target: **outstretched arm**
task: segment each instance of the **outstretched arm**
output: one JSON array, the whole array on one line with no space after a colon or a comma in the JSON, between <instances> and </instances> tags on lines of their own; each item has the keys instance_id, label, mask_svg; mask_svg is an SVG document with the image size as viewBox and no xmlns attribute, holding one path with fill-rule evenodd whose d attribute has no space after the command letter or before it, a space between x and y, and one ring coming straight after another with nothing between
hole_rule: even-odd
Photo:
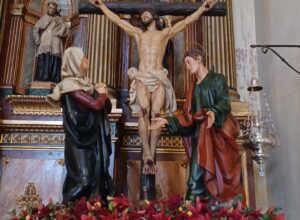
<instances>
[{"instance_id":1,"label":"outstretched arm","mask_svg":"<svg viewBox=\"0 0 300 220\"><path fill-rule=\"evenodd\" d=\"M126 21L122 20L119 16L110 10L106 7L102 0L89 0L90 3L102 10L102 11L108 18L110 20L117 25L122 29L129 34L133 36L138 33L139 29L135 27Z\"/></svg>"},{"instance_id":2,"label":"outstretched arm","mask_svg":"<svg viewBox=\"0 0 300 220\"><path fill-rule=\"evenodd\" d=\"M168 34L168 38L172 38L173 37L179 32L183 30L190 24L194 22L198 19L200 15L209 10L216 4L216 0L206 0L199 9L189 16L187 17L183 20L177 23L171 28L169 30Z\"/></svg>"}]
</instances>

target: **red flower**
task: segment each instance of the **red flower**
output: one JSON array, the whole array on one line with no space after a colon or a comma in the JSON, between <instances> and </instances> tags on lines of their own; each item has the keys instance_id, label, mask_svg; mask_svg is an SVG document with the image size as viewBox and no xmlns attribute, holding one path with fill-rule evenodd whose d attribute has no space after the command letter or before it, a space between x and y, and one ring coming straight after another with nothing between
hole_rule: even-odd
<instances>
[{"instance_id":1,"label":"red flower","mask_svg":"<svg viewBox=\"0 0 300 220\"><path fill-rule=\"evenodd\" d=\"M74 212L75 216L80 217L80 216L88 213L87 204L87 199L86 197L83 197L75 204L74 208Z\"/></svg>"},{"instance_id":2,"label":"red flower","mask_svg":"<svg viewBox=\"0 0 300 220\"><path fill-rule=\"evenodd\" d=\"M133 220L140 220L142 218L143 214L144 213L138 212L135 210L131 211L128 215L128 219Z\"/></svg>"},{"instance_id":3,"label":"red flower","mask_svg":"<svg viewBox=\"0 0 300 220\"><path fill-rule=\"evenodd\" d=\"M281 214L277 214L274 216L275 217L271 219L273 220L284 220L285 218L285 217L284 213L279 213Z\"/></svg>"},{"instance_id":4,"label":"red flower","mask_svg":"<svg viewBox=\"0 0 300 220\"><path fill-rule=\"evenodd\" d=\"M159 212L161 213L152 214L151 216L152 218L150 219L157 220L171 220L172 218L172 216L171 215L167 215L163 212Z\"/></svg>"},{"instance_id":5,"label":"red flower","mask_svg":"<svg viewBox=\"0 0 300 220\"><path fill-rule=\"evenodd\" d=\"M86 204L88 211L93 211L95 209L88 201Z\"/></svg>"},{"instance_id":6,"label":"red flower","mask_svg":"<svg viewBox=\"0 0 300 220\"><path fill-rule=\"evenodd\" d=\"M242 220L244 219L243 215L239 209L236 209L232 210L232 211L228 216L230 220Z\"/></svg>"},{"instance_id":7,"label":"red flower","mask_svg":"<svg viewBox=\"0 0 300 220\"><path fill-rule=\"evenodd\" d=\"M180 196L176 194L176 195L173 196L169 198L166 202L169 209L169 210L173 211L178 210L179 207L181 203L181 198Z\"/></svg>"},{"instance_id":8,"label":"red flower","mask_svg":"<svg viewBox=\"0 0 300 220\"><path fill-rule=\"evenodd\" d=\"M274 207L270 207L267 211L266 213L270 216L272 220L284 220L285 218L285 217L284 213L281 213L281 209Z\"/></svg>"},{"instance_id":9,"label":"red flower","mask_svg":"<svg viewBox=\"0 0 300 220\"><path fill-rule=\"evenodd\" d=\"M226 217L228 216L228 210L224 208L220 208L218 211L218 213L216 215L217 218Z\"/></svg>"},{"instance_id":10,"label":"red flower","mask_svg":"<svg viewBox=\"0 0 300 220\"><path fill-rule=\"evenodd\" d=\"M48 206L51 205L53 205L53 200L50 198L48 201Z\"/></svg>"},{"instance_id":11,"label":"red flower","mask_svg":"<svg viewBox=\"0 0 300 220\"><path fill-rule=\"evenodd\" d=\"M40 218L44 218L48 217L51 212L51 209L47 206L41 206L38 211L38 217Z\"/></svg>"},{"instance_id":12,"label":"red flower","mask_svg":"<svg viewBox=\"0 0 300 220\"><path fill-rule=\"evenodd\" d=\"M94 216L92 216L82 215L80 219L83 220L96 220L98 219Z\"/></svg>"},{"instance_id":13,"label":"red flower","mask_svg":"<svg viewBox=\"0 0 300 220\"><path fill-rule=\"evenodd\" d=\"M115 210L116 208L118 212L122 212L130 206L132 206L132 205L128 200L126 197L122 196L123 197L108 197L108 199L112 205L112 206Z\"/></svg>"},{"instance_id":14,"label":"red flower","mask_svg":"<svg viewBox=\"0 0 300 220\"><path fill-rule=\"evenodd\" d=\"M31 210L25 210L20 213L18 217L15 211L11 212L10 220L14 220L23 219L30 220L43 218L47 219L54 216L58 220L95 220L99 219L104 220L139 220L143 219L152 220L208 220L225 218L229 220L255 220L262 219L262 217L267 217L273 220L284 220L285 216L280 209L272 207L268 209L267 213L263 215L260 209L256 210L242 206L242 203L238 201L232 207L228 204L225 206L219 203L219 202L197 197L194 202L182 202L181 196L176 195L167 200L151 201L149 204L139 208L134 208L133 206L124 196L120 197L109 197L108 199L110 202L108 208L102 206L102 202L100 197L97 197L89 201L85 198L83 198L78 201L71 203L67 207L59 204L55 204L50 200L47 206L41 204Z\"/></svg>"},{"instance_id":15,"label":"red flower","mask_svg":"<svg viewBox=\"0 0 300 220\"><path fill-rule=\"evenodd\" d=\"M29 215L28 211L24 210L21 211L22 216L24 216L24 217L28 215Z\"/></svg>"}]
</instances>

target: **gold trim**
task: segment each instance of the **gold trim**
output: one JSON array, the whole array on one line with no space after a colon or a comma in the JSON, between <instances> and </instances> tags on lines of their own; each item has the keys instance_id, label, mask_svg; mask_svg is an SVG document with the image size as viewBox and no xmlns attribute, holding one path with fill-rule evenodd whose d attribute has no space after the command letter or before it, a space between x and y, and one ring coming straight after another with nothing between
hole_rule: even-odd
<instances>
[{"instance_id":1,"label":"gold trim","mask_svg":"<svg viewBox=\"0 0 300 220\"><path fill-rule=\"evenodd\" d=\"M25 5L23 4L13 4L13 7L11 13L13 16L23 16L25 11Z\"/></svg>"},{"instance_id":2,"label":"gold trim","mask_svg":"<svg viewBox=\"0 0 300 220\"><path fill-rule=\"evenodd\" d=\"M166 136L162 135L159 139L158 144L157 143L158 149L163 148L167 150L170 149L179 149L183 148L183 144L182 137L178 136ZM137 147L141 146L141 140L139 136L137 135L125 135L123 138L123 145L126 146L132 147L133 146L137 146Z\"/></svg>"},{"instance_id":3,"label":"gold trim","mask_svg":"<svg viewBox=\"0 0 300 220\"><path fill-rule=\"evenodd\" d=\"M127 127L138 127L138 123L136 122L126 122L123 124Z\"/></svg>"},{"instance_id":4,"label":"gold trim","mask_svg":"<svg viewBox=\"0 0 300 220\"><path fill-rule=\"evenodd\" d=\"M168 149L162 148L157 148L156 150L160 152L174 152L172 151L181 152L185 152L185 150L182 146L182 150L181 148L166 148Z\"/></svg>"},{"instance_id":5,"label":"gold trim","mask_svg":"<svg viewBox=\"0 0 300 220\"><path fill-rule=\"evenodd\" d=\"M21 151L27 150L25 151L36 150L46 151L53 150L62 150L62 151L64 150L64 146L43 146L45 147L37 146L24 146L8 145L1 145L0 148L2 150L23 150Z\"/></svg>"},{"instance_id":6,"label":"gold trim","mask_svg":"<svg viewBox=\"0 0 300 220\"><path fill-rule=\"evenodd\" d=\"M62 126L63 124L63 122L61 121L41 121L25 120L12 120L0 119L0 124L7 125L57 125Z\"/></svg>"},{"instance_id":7,"label":"gold trim","mask_svg":"<svg viewBox=\"0 0 300 220\"><path fill-rule=\"evenodd\" d=\"M179 153L184 153L185 155L185 149L171 148L173 149L161 149L157 148L156 151L156 152L163 153L170 153L174 154ZM119 149L123 152L130 152L141 153L141 149L130 147L122 147Z\"/></svg>"},{"instance_id":8,"label":"gold trim","mask_svg":"<svg viewBox=\"0 0 300 220\"><path fill-rule=\"evenodd\" d=\"M0 144L5 145L11 144L24 146L25 145L30 145L34 144L39 145L50 145L48 146L64 145L65 141L65 134L63 133L55 134L57 133L7 133L3 133L1 134L0 135L1 139L0 140ZM118 140L118 138L116 137L111 137L111 142L115 144ZM110 135L113 135L113 131L112 134Z\"/></svg>"},{"instance_id":9,"label":"gold trim","mask_svg":"<svg viewBox=\"0 0 300 220\"><path fill-rule=\"evenodd\" d=\"M79 16L77 17L82 18L88 18L88 15L86 14L79 14Z\"/></svg>"},{"instance_id":10,"label":"gold trim","mask_svg":"<svg viewBox=\"0 0 300 220\"><path fill-rule=\"evenodd\" d=\"M24 95L10 95L5 98L9 101L11 105L13 110L13 114L22 115L61 115L62 113L62 109L60 108L51 106L46 100L45 96Z\"/></svg>"},{"instance_id":11,"label":"gold trim","mask_svg":"<svg viewBox=\"0 0 300 220\"><path fill-rule=\"evenodd\" d=\"M35 16L29 15L31 14L27 14L24 16L24 20L28 23L32 25L35 25L36 21L37 23L38 18Z\"/></svg>"},{"instance_id":12,"label":"gold trim","mask_svg":"<svg viewBox=\"0 0 300 220\"><path fill-rule=\"evenodd\" d=\"M7 167L9 165L11 158L7 157L2 157L2 163L3 167Z\"/></svg>"},{"instance_id":13,"label":"gold trim","mask_svg":"<svg viewBox=\"0 0 300 220\"><path fill-rule=\"evenodd\" d=\"M8 95L6 98L9 102L11 105L13 110L13 114L20 115L40 115L61 116L62 114L62 108L52 106L46 101L46 97L44 96L26 95ZM111 112L108 116L110 117L108 118L118 118L122 117L123 111L122 109L116 108L116 103L118 102L114 99L112 99L113 107L112 111Z\"/></svg>"},{"instance_id":14,"label":"gold trim","mask_svg":"<svg viewBox=\"0 0 300 220\"><path fill-rule=\"evenodd\" d=\"M248 178L247 161L247 151L240 151L241 156L242 170L243 185L245 193L247 207L248 206L250 205L249 194L249 187Z\"/></svg>"},{"instance_id":15,"label":"gold trim","mask_svg":"<svg viewBox=\"0 0 300 220\"><path fill-rule=\"evenodd\" d=\"M2 134L1 135L1 144L22 144L20 145L27 144L34 144L53 145L57 145L64 144L64 141L65 137L64 133L56 134L42 133L4 133Z\"/></svg>"},{"instance_id":16,"label":"gold trim","mask_svg":"<svg viewBox=\"0 0 300 220\"><path fill-rule=\"evenodd\" d=\"M110 115L113 114L123 114L123 109L115 108L113 108L110 114Z\"/></svg>"},{"instance_id":17,"label":"gold trim","mask_svg":"<svg viewBox=\"0 0 300 220\"><path fill-rule=\"evenodd\" d=\"M26 188L25 191L24 195L20 195L16 200L17 204L18 207L23 210L27 210L28 208L37 207L37 205L41 204L42 200L37 192L36 188L34 184L35 183L29 183Z\"/></svg>"},{"instance_id":18,"label":"gold trim","mask_svg":"<svg viewBox=\"0 0 300 220\"><path fill-rule=\"evenodd\" d=\"M56 160L55 164L63 167L65 164L65 159L60 159Z\"/></svg>"}]
</instances>

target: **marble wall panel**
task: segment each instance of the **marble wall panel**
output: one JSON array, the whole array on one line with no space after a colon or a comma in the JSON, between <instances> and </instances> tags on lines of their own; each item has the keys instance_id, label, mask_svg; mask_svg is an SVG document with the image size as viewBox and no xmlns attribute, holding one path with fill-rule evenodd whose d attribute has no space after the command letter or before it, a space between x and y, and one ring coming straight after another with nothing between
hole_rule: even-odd
<instances>
[{"instance_id":1,"label":"marble wall panel","mask_svg":"<svg viewBox=\"0 0 300 220\"><path fill-rule=\"evenodd\" d=\"M0 216L5 216L6 212L15 208L16 208L16 200L19 196L24 195L25 190L28 183L34 183L36 188L37 192L44 203L47 203L50 198L55 202L63 200L61 194L65 173L63 166L59 165L56 160L27 159L10 159L9 164L4 165L2 169L2 175L0 193Z\"/></svg>"}]
</instances>

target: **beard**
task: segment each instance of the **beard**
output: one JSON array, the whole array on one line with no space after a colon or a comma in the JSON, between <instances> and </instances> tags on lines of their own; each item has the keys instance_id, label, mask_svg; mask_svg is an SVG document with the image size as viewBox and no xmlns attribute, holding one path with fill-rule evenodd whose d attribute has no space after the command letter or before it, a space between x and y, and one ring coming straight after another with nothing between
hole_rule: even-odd
<instances>
[{"instance_id":1,"label":"beard","mask_svg":"<svg viewBox=\"0 0 300 220\"><path fill-rule=\"evenodd\" d=\"M148 26L154 21L154 18L151 19L147 20L149 21L141 21L143 29L146 30L147 30Z\"/></svg>"}]
</instances>

